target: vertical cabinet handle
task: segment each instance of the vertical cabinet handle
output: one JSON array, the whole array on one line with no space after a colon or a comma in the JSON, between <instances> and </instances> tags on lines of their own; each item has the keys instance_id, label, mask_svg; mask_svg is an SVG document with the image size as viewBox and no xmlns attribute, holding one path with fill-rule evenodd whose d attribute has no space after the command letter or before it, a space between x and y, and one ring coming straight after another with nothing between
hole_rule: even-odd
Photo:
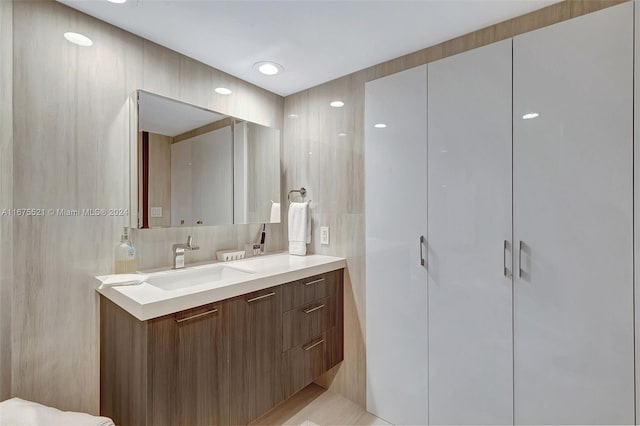
<instances>
[{"instance_id":1,"label":"vertical cabinet handle","mask_svg":"<svg viewBox=\"0 0 640 426\"><path fill-rule=\"evenodd\" d=\"M423 246L425 242L425 237L421 235L420 238L419 242L420 248L420 265L423 266L425 265L425 262L423 254Z\"/></svg>"},{"instance_id":2,"label":"vertical cabinet handle","mask_svg":"<svg viewBox=\"0 0 640 426\"><path fill-rule=\"evenodd\" d=\"M518 272L519 278L522 278L523 274L522 263L522 256L523 246L524 244L522 240L520 241L519 242L519 251L518 262L519 274Z\"/></svg>"},{"instance_id":3,"label":"vertical cabinet handle","mask_svg":"<svg viewBox=\"0 0 640 426\"><path fill-rule=\"evenodd\" d=\"M503 270L504 276L508 278L511 276L511 272L507 266L507 261L506 257L507 257L508 244L508 240L504 240L503 245Z\"/></svg>"}]
</instances>

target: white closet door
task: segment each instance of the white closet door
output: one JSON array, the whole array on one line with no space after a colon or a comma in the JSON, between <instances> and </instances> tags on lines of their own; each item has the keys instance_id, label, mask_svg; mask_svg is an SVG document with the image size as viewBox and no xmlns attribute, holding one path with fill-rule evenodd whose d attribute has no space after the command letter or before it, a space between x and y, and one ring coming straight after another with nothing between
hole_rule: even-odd
<instances>
[{"instance_id":1,"label":"white closet door","mask_svg":"<svg viewBox=\"0 0 640 426\"><path fill-rule=\"evenodd\" d=\"M632 424L634 420L633 276L633 134L633 20L632 3L626 3L517 37L514 41L514 225L516 244L522 243L520 269L523 274L514 281L514 303L515 423L520 424Z\"/></svg>"},{"instance_id":2,"label":"white closet door","mask_svg":"<svg viewBox=\"0 0 640 426\"><path fill-rule=\"evenodd\" d=\"M512 279L511 275L512 219L512 146L511 118L512 41L508 40L431 63L428 68L428 183L428 188L429 354L429 416L431 424L511 424L513 420L512 341Z\"/></svg>"},{"instance_id":3,"label":"white closet door","mask_svg":"<svg viewBox=\"0 0 640 426\"><path fill-rule=\"evenodd\" d=\"M427 133L426 128L427 78L425 65L367 83L366 88L365 124L366 284L367 410L394 424L428 424L427 331L427 271L420 261L421 250L420 237L426 235L427 215ZM385 124L386 128L375 128L374 124Z\"/></svg>"}]
</instances>

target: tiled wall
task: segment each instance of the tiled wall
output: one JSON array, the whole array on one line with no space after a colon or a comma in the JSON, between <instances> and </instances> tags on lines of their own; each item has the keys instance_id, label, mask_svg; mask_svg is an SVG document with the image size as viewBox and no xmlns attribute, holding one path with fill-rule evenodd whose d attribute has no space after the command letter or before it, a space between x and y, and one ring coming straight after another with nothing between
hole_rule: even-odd
<instances>
[{"instance_id":1,"label":"tiled wall","mask_svg":"<svg viewBox=\"0 0 640 426\"><path fill-rule=\"evenodd\" d=\"M269 126L282 128L283 99L278 96L52 1L13 3L14 41L14 118L15 140L13 159L14 203L16 208L126 208L128 204L129 95L136 89L143 89ZM69 410L78 410L97 414L99 410L99 341L98 302L93 275L111 272L115 247L125 223L124 217L67 217L47 216L16 219L13 228L14 271L12 329L12 395ZM132 236L139 253L139 268L170 266L170 243L184 241L189 233L202 250L187 254L187 262L211 259L217 249L234 248L257 237L259 224L178 230L166 229L135 231ZM82 49L67 42L61 35L71 29L93 38L94 46ZM280 249L281 225L269 225L268 249ZM235 94L225 97L212 92L216 86L230 87ZM1 173L4 186L6 170L3 157Z\"/></svg>"},{"instance_id":2,"label":"tiled wall","mask_svg":"<svg viewBox=\"0 0 640 426\"><path fill-rule=\"evenodd\" d=\"M364 309L365 289L364 264L364 190L363 127L364 74L354 74L285 98L283 165L286 189L305 187L308 191L307 196L311 203L313 230L310 252L346 257L348 266L345 278L345 361L318 383L325 385L332 383L332 388L363 406L365 402ZM319 226L330 226L330 244L326 246L320 245ZM332 100L341 100L346 104L341 108L333 108L328 105Z\"/></svg>"},{"instance_id":3,"label":"tiled wall","mask_svg":"<svg viewBox=\"0 0 640 426\"><path fill-rule=\"evenodd\" d=\"M0 1L0 209L10 209L12 205L13 187L13 154L12 77L12 49L13 45L12 30L12 2ZM12 227L13 221L11 217L0 215L0 401L10 396L11 382L11 341L12 297Z\"/></svg>"}]
</instances>

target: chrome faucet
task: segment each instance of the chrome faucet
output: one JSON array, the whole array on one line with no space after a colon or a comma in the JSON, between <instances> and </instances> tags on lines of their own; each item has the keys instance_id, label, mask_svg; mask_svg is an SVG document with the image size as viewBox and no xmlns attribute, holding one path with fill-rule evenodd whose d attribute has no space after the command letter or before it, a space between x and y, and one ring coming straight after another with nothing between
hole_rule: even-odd
<instances>
[{"instance_id":1,"label":"chrome faucet","mask_svg":"<svg viewBox=\"0 0 640 426\"><path fill-rule=\"evenodd\" d=\"M192 246L192 237L188 236L186 244L177 243L172 245L172 251L174 259L174 269L184 268L185 264L185 251L187 250L191 251L192 250L197 250L200 248L197 246Z\"/></svg>"}]
</instances>

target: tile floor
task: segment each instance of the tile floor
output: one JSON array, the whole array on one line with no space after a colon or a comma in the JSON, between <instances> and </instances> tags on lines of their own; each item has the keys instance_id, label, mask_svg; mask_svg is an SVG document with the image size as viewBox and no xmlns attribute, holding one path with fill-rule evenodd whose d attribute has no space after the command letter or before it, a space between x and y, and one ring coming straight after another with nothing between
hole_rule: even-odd
<instances>
[{"instance_id":1,"label":"tile floor","mask_svg":"<svg viewBox=\"0 0 640 426\"><path fill-rule=\"evenodd\" d=\"M293 425L297 426L360 425L391 425L369 413L353 402L334 392L325 389L315 384L311 384L283 403L252 423L250 425Z\"/></svg>"}]
</instances>

